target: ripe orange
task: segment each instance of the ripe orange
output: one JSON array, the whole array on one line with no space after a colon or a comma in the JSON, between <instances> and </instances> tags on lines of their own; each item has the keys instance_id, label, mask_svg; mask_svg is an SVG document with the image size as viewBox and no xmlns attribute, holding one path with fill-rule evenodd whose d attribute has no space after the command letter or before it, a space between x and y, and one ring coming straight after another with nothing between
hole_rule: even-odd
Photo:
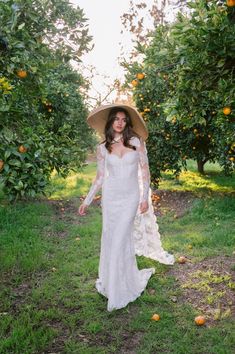
<instances>
[{"instance_id":1,"label":"ripe orange","mask_svg":"<svg viewBox=\"0 0 235 354\"><path fill-rule=\"evenodd\" d=\"M204 325L206 321L205 317L201 315L200 315L196 317L195 318L195 323L199 326Z\"/></svg>"},{"instance_id":2,"label":"ripe orange","mask_svg":"<svg viewBox=\"0 0 235 354\"><path fill-rule=\"evenodd\" d=\"M4 165L4 161L2 160L0 160L0 171L3 169Z\"/></svg>"},{"instance_id":3,"label":"ripe orange","mask_svg":"<svg viewBox=\"0 0 235 354\"><path fill-rule=\"evenodd\" d=\"M235 158L234 157L230 157L229 160L231 161L235 161Z\"/></svg>"},{"instance_id":4,"label":"ripe orange","mask_svg":"<svg viewBox=\"0 0 235 354\"><path fill-rule=\"evenodd\" d=\"M145 75L144 73L137 73L136 76L138 80L140 80L144 79Z\"/></svg>"},{"instance_id":5,"label":"ripe orange","mask_svg":"<svg viewBox=\"0 0 235 354\"><path fill-rule=\"evenodd\" d=\"M182 264L186 263L187 259L185 256L180 256L178 259L178 263Z\"/></svg>"},{"instance_id":6,"label":"ripe orange","mask_svg":"<svg viewBox=\"0 0 235 354\"><path fill-rule=\"evenodd\" d=\"M226 2L228 7L232 7L235 6L235 0L227 0L227 2Z\"/></svg>"},{"instance_id":7,"label":"ripe orange","mask_svg":"<svg viewBox=\"0 0 235 354\"><path fill-rule=\"evenodd\" d=\"M18 150L20 153L24 153L28 150L27 149L24 145L20 145L18 149Z\"/></svg>"},{"instance_id":8,"label":"ripe orange","mask_svg":"<svg viewBox=\"0 0 235 354\"><path fill-rule=\"evenodd\" d=\"M231 112L231 108L229 107L225 107L223 108L223 112L225 115L229 115Z\"/></svg>"},{"instance_id":9,"label":"ripe orange","mask_svg":"<svg viewBox=\"0 0 235 354\"><path fill-rule=\"evenodd\" d=\"M151 320L158 321L160 320L160 315L158 314L153 314L153 317L152 315Z\"/></svg>"},{"instance_id":10,"label":"ripe orange","mask_svg":"<svg viewBox=\"0 0 235 354\"><path fill-rule=\"evenodd\" d=\"M24 70L18 70L17 72L17 76L20 78L26 78L27 76L27 72Z\"/></svg>"},{"instance_id":11,"label":"ripe orange","mask_svg":"<svg viewBox=\"0 0 235 354\"><path fill-rule=\"evenodd\" d=\"M133 79L131 83L133 87L136 87L138 84L138 82L135 78L134 81Z\"/></svg>"}]
</instances>

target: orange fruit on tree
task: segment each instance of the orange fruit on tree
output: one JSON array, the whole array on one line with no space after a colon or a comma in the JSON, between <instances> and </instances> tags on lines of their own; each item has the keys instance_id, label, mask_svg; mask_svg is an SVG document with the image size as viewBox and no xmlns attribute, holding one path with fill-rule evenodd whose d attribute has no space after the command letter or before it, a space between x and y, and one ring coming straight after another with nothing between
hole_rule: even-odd
<instances>
[{"instance_id":1,"label":"orange fruit on tree","mask_svg":"<svg viewBox=\"0 0 235 354\"><path fill-rule=\"evenodd\" d=\"M0 160L0 171L3 169L4 165L4 161L2 160Z\"/></svg>"},{"instance_id":2,"label":"orange fruit on tree","mask_svg":"<svg viewBox=\"0 0 235 354\"><path fill-rule=\"evenodd\" d=\"M24 153L28 150L27 149L24 145L20 145L18 149L18 150L20 153Z\"/></svg>"},{"instance_id":3,"label":"orange fruit on tree","mask_svg":"<svg viewBox=\"0 0 235 354\"><path fill-rule=\"evenodd\" d=\"M226 4L227 4L228 7L234 7L235 5L235 0L227 0Z\"/></svg>"},{"instance_id":4,"label":"orange fruit on tree","mask_svg":"<svg viewBox=\"0 0 235 354\"><path fill-rule=\"evenodd\" d=\"M225 115L229 115L231 112L231 108L229 107L225 107L223 108L223 112Z\"/></svg>"},{"instance_id":5,"label":"orange fruit on tree","mask_svg":"<svg viewBox=\"0 0 235 354\"><path fill-rule=\"evenodd\" d=\"M158 321L160 320L160 315L158 314L153 314L153 317L152 315L151 320Z\"/></svg>"},{"instance_id":6,"label":"orange fruit on tree","mask_svg":"<svg viewBox=\"0 0 235 354\"><path fill-rule=\"evenodd\" d=\"M24 70L18 70L17 72L17 76L20 78L26 78L27 76L27 72Z\"/></svg>"},{"instance_id":7,"label":"orange fruit on tree","mask_svg":"<svg viewBox=\"0 0 235 354\"><path fill-rule=\"evenodd\" d=\"M135 78L134 81L133 79L131 83L133 87L136 87L138 84L138 82Z\"/></svg>"},{"instance_id":8,"label":"orange fruit on tree","mask_svg":"<svg viewBox=\"0 0 235 354\"><path fill-rule=\"evenodd\" d=\"M230 157L229 160L231 161L235 161L235 158L234 157Z\"/></svg>"},{"instance_id":9,"label":"orange fruit on tree","mask_svg":"<svg viewBox=\"0 0 235 354\"><path fill-rule=\"evenodd\" d=\"M144 79L145 75L144 73L137 73L136 76L138 80L140 80Z\"/></svg>"},{"instance_id":10,"label":"orange fruit on tree","mask_svg":"<svg viewBox=\"0 0 235 354\"><path fill-rule=\"evenodd\" d=\"M199 326L201 326L205 324L206 320L204 316L200 315L198 316L196 316L194 320L195 320L195 323Z\"/></svg>"}]
</instances>

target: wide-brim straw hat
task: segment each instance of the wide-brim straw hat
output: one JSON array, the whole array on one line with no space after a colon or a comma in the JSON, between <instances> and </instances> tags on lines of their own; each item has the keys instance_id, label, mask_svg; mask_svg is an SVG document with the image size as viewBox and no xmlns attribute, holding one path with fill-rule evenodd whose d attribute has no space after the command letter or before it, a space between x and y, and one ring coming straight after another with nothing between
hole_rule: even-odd
<instances>
[{"instance_id":1,"label":"wide-brim straw hat","mask_svg":"<svg viewBox=\"0 0 235 354\"><path fill-rule=\"evenodd\" d=\"M110 104L108 105L104 105L100 106L92 111L88 116L87 121L88 125L94 129L100 134L102 138L104 138L105 126L107 122L109 114L112 108L123 108L128 112L132 122L133 127L133 131L143 138L145 141L148 137L148 131L145 123L143 119L135 107L125 104Z\"/></svg>"}]
</instances>

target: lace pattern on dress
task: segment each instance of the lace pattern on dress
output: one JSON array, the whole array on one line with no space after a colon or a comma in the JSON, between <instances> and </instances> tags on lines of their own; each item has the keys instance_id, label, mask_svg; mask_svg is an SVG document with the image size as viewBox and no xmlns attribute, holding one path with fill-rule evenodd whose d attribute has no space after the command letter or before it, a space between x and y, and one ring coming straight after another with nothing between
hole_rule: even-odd
<instances>
[{"instance_id":1,"label":"lace pattern on dress","mask_svg":"<svg viewBox=\"0 0 235 354\"><path fill-rule=\"evenodd\" d=\"M143 191L142 196L140 202L146 201L150 200L149 199L150 177L149 164L145 142L141 138L140 140L138 139L139 142L137 146L137 150L139 154L139 162L142 178L142 185Z\"/></svg>"}]
</instances>

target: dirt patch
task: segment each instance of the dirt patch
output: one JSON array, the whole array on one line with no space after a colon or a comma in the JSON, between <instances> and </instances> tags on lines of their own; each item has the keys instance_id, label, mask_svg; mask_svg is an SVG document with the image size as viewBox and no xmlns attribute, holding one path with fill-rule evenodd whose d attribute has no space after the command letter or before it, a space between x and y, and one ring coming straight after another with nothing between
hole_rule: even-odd
<instances>
[{"instance_id":1,"label":"dirt patch","mask_svg":"<svg viewBox=\"0 0 235 354\"><path fill-rule=\"evenodd\" d=\"M53 207L54 211L54 213L51 219L52 224L54 219L55 223L56 222L60 221L65 223L74 224L80 224L82 223L81 219L78 214L78 207L80 204L80 200L82 200L82 198L74 198L71 200L44 200ZM68 231L66 230L61 230L59 231L57 230L54 232L51 231L47 233L48 236L52 236L60 238L64 238L68 236Z\"/></svg>"},{"instance_id":2,"label":"dirt patch","mask_svg":"<svg viewBox=\"0 0 235 354\"><path fill-rule=\"evenodd\" d=\"M174 218L182 217L185 213L189 211L192 206L194 201L196 197L195 196L192 192L186 191L179 191L159 190L155 190L152 194L152 201L154 209L155 214L158 216L162 216L170 212L174 214Z\"/></svg>"},{"instance_id":3,"label":"dirt patch","mask_svg":"<svg viewBox=\"0 0 235 354\"><path fill-rule=\"evenodd\" d=\"M200 313L206 316L208 326L215 324L218 320L230 317L235 317L235 304L234 300L235 280L235 257L218 256L211 258L207 258L200 262L195 264L187 261L185 264L179 264L169 270L169 274L174 276L182 292L180 296L174 296L174 302L184 303L188 303Z\"/></svg>"},{"instance_id":4,"label":"dirt patch","mask_svg":"<svg viewBox=\"0 0 235 354\"><path fill-rule=\"evenodd\" d=\"M122 345L118 352L121 354L136 354L137 352L136 348L138 348L141 340L143 336L143 333L141 332L125 332L122 336Z\"/></svg>"}]
</instances>

